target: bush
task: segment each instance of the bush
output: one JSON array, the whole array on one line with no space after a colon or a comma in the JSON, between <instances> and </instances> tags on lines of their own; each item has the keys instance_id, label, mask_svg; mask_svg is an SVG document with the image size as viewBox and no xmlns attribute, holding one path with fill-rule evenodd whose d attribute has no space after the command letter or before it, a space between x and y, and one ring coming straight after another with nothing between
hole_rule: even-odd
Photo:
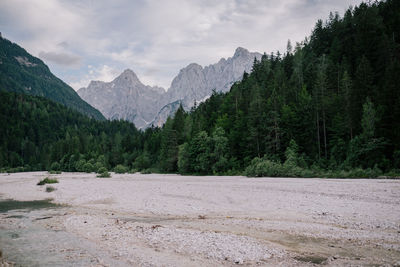
<instances>
[{"instance_id":1,"label":"bush","mask_svg":"<svg viewBox=\"0 0 400 267\"><path fill-rule=\"evenodd\" d=\"M52 170L48 172L50 173L48 174L60 174L63 172L59 171Z\"/></svg>"},{"instance_id":2,"label":"bush","mask_svg":"<svg viewBox=\"0 0 400 267\"><path fill-rule=\"evenodd\" d=\"M94 171L98 173L100 173L100 171L98 171L102 168L105 168L103 164L104 163L98 162L97 161L94 165Z\"/></svg>"},{"instance_id":3,"label":"bush","mask_svg":"<svg viewBox=\"0 0 400 267\"><path fill-rule=\"evenodd\" d=\"M46 188L46 192L50 193L51 192L55 191L56 189L56 188L51 186L47 186Z\"/></svg>"},{"instance_id":4,"label":"bush","mask_svg":"<svg viewBox=\"0 0 400 267\"><path fill-rule=\"evenodd\" d=\"M53 171L60 171L61 168L59 163L57 162L53 162L51 165L50 170Z\"/></svg>"},{"instance_id":5,"label":"bush","mask_svg":"<svg viewBox=\"0 0 400 267\"><path fill-rule=\"evenodd\" d=\"M108 172L108 171L105 167L100 167L97 171L97 173L101 174L100 173Z\"/></svg>"},{"instance_id":6,"label":"bush","mask_svg":"<svg viewBox=\"0 0 400 267\"><path fill-rule=\"evenodd\" d=\"M82 159L79 160L75 162L75 167L76 171L80 172L84 171L84 168L83 167L86 163L86 161Z\"/></svg>"},{"instance_id":7,"label":"bush","mask_svg":"<svg viewBox=\"0 0 400 267\"><path fill-rule=\"evenodd\" d=\"M278 163L268 160L264 160L260 158L254 158L251 162L250 164L245 170L244 174L249 177L277 177L282 176L283 172L283 168L282 164Z\"/></svg>"},{"instance_id":8,"label":"bush","mask_svg":"<svg viewBox=\"0 0 400 267\"><path fill-rule=\"evenodd\" d=\"M128 170L128 168L120 164L118 165L114 168L114 172L116 173L123 174L121 173L126 173Z\"/></svg>"},{"instance_id":9,"label":"bush","mask_svg":"<svg viewBox=\"0 0 400 267\"><path fill-rule=\"evenodd\" d=\"M151 174L152 172L153 171L149 168L147 169L145 169L141 171L141 174Z\"/></svg>"},{"instance_id":10,"label":"bush","mask_svg":"<svg viewBox=\"0 0 400 267\"><path fill-rule=\"evenodd\" d=\"M97 177L102 178L110 178L111 177L110 173L106 170L107 171L102 172L97 175Z\"/></svg>"},{"instance_id":11,"label":"bush","mask_svg":"<svg viewBox=\"0 0 400 267\"><path fill-rule=\"evenodd\" d=\"M295 165L293 161L286 161L284 164L266 159L256 158L251 161L249 166L245 169L244 174L249 177L315 177L315 173L312 170L304 169Z\"/></svg>"},{"instance_id":12,"label":"bush","mask_svg":"<svg viewBox=\"0 0 400 267\"><path fill-rule=\"evenodd\" d=\"M129 174L133 174L139 171L137 170L139 169L133 168L128 171Z\"/></svg>"},{"instance_id":13,"label":"bush","mask_svg":"<svg viewBox=\"0 0 400 267\"><path fill-rule=\"evenodd\" d=\"M38 182L37 185L38 185L42 186L40 185L51 184L58 183L58 180L54 178L54 179L47 177L46 178Z\"/></svg>"},{"instance_id":14,"label":"bush","mask_svg":"<svg viewBox=\"0 0 400 267\"><path fill-rule=\"evenodd\" d=\"M149 168L151 165L150 157L149 156L147 152L145 152L138 156L133 164L133 167L136 169L141 170Z\"/></svg>"},{"instance_id":15,"label":"bush","mask_svg":"<svg viewBox=\"0 0 400 267\"><path fill-rule=\"evenodd\" d=\"M87 172L85 173L89 173L93 172L94 168L94 166L90 163L89 162L85 163L82 167L82 171Z\"/></svg>"}]
</instances>

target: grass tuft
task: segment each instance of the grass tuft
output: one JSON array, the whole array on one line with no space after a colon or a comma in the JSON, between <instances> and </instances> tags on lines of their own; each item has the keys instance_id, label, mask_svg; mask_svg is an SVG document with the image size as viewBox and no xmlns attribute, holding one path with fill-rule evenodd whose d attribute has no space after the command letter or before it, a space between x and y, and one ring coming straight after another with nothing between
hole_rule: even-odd
<instances>
[{"instance_id":1,"label":"grass tuft","mask_svg":"<svg viewBox=\"0 0 400 267\"><path fill-rule=\"evenodd\" d=\"M57 190L56 188L51 186L47 186L46 188L46 192L48 192L49 193L54 191Z\"/></svg>"},{"instance_id":2,"label":"grass tuft","mask_svg":"<svg viewBox=\"0 0 400 267\"><path fill-rule=\"evenodd\" d=\"M47 177L46 178L38 182L37 185L42 186L40 185L51 184L58 183L58 180L54 178L54 179Z\"/></svg>"}]
</instances>

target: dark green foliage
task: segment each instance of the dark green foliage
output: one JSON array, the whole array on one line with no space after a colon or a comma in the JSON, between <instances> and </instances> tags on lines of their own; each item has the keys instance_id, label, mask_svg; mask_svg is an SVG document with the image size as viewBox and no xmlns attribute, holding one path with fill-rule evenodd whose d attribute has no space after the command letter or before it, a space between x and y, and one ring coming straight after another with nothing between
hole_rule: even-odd
<instances>
[{"instance_id":1,"label":"dark green foliage","mask_svg":"<svg viewBox=\"0 0 400 267\"><path fill-rule=\"evenodd\" d=\"M102 178L110 178L111 176L107 169L104 167L102 167L98 169L97 173L98 173L97 177Z\"/></svg>"},{"instance_id":2,"label":"dark green foliage","mask_svg":"<svg viewBox=\"0 0 400 267\"><path fill-rule=\"evenodd\" d=\"M55 191L57 189L55 187L51 186L46 186L46 192L50 193L51 192Z\"/></svg>"},{"instance_id":3,"label":"dark green foliage","mask_svg":"<svg viewBox=\"0 0 400 267\"><path fill-rule=\"evenodd\" d=\"M90 173L94 171L94 166L90 163L89 162L85 163L82 167L82 171L88 173Z\"/></svg>"},{"instance_id":4,"label":"dark green foliage","mask_svg":"<svg viewBox=\"0 0 400 267\"><path fill-rule=\"evenodd\" d=\"M97 172L97 173L102 174L100 173L108 172L108 170L104 167L102 167L98 169Z\"/></svg>"},{"instance_id":5,"label":"dark green foliage","mask_svg":"<svg viewBox=\"0 0 400 267\"><path fill-rule=\"evenodd\" d=\"M31 55L18 45L11 42L4 38L0 38L0 91L5 91L14 92L44 97L64 105L96 119L101 120L105 119L101 113L80 98L76 92L69 86L52 74L47 66L39 59Z\"/></svg>"},{"instance_id":6,"label":"dark green foliage","mask_svg":"<svg viewBox=\"0 0 400 267\"><path fill-rule=\"evenodd\" d=\"M114 168L114 172L116 173L121 174L128 172L128 169L124 166L120 164L119 164Z\"/></svg>"},{"instance_id":7,"label":"dark green foliage","mask_svg":"<svg viewBox=\"0 0 400 267\"><path fill-rule=\"evenodd\" d=\"M60 169L60 164L57 162L53 162L51 165L50 170L53 171L59 171Z\"/></svg>"},{"instance_id":8,"label":"dark green foliage","mask_svg":"<svg viewBox=\"0 0 400 267\"><path fill-rule=\"evenodd\" d=\"M137 156L143 153L144 133L139 132L132 123L121 121L98 121L87 117L77 112L43 98L14 93L0 92L0 124L5 126L0 131L0 167L12 171L26 171L43 170L66 171L96 172L100 167L112 168L119 164L123 164L130 167ZM116 158L115 155L124 155ZM115 142L121 142L120 146Z\"/></svg>"},{"instance_id":9,"label":"dark green foliage","mask_svg":"<svg viewBox=\"0 0 400 267\"><path fill-rule=\"evenodd\" d=\"M40 185L51 184L58 183L58 180L54 178L52 178L46 177L46 178L38 182L37 185L42 186Z\"/></svg>"}]
</instances>

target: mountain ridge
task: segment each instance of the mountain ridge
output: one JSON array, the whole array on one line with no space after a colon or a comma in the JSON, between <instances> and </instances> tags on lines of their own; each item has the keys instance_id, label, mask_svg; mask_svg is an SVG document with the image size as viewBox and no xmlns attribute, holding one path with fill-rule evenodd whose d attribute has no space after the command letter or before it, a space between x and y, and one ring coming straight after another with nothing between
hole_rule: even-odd
<instances>
[{"instance_id":1,"label":"mountain ridge","mask_svg":"<svg viewBox=\"0 0 400 267\"><path fill-rule=\"evenodd\" d=\"M124 119L135 123L138 128L146 128L152 126L162 126L168 117L173 115L179 106L175 104L178 100L185 110L189 110L195 103L207 98L211 95L213 90L220 92L225 92L229 91L231 85L242 78L244 72L250 72L255 58L259 60L262 55L257 52L250 52L246 49L242 47L238 47L235 51L233 56L226 59L222 58L216 63L207 65L203 67L197 63L191 63L181 69L178 74L174 77L168 90L157 86L149 86L145 85L140 81L135 72L130 69L126 69L117 77L112 81L108 83L99 81L91 81L88 87L81 88L77 92L84 100L100 110L105 117L109 119ZM123 82L117 79L123 77Z\"/></svg>"}]
</instances>

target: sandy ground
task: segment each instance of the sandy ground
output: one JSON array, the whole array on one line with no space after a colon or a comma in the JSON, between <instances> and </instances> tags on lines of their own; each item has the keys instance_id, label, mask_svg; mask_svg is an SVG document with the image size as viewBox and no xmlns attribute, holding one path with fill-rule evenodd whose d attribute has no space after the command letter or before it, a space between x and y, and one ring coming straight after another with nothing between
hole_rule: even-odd
<instances>
[{"instance_id":1,"label":"sandy ground","mask_svg":"<svg viewBox=\"0 0 400 267\"><path fill-rule=\"evenodd\" d=\"M90 266L215 266L219 265L302 266L322 265L339 266L363 266L367 265L400 266L400 180L368 180L261 178L163 175L113 174L111 178L96 178L95 174L73 173L50 175L46 172L29 173L0 174L0 199L12 199L22 201L52 198L53 202L68 205L55 208L27 210L16 210L0 213L0 247L6 259L24 266L32 265L47 266L61 265ZM53 185L57 190L48 194L43 186L35 185L39 180L49 176L58 178L59 183Z\"/></svg>"}]
</instances>

